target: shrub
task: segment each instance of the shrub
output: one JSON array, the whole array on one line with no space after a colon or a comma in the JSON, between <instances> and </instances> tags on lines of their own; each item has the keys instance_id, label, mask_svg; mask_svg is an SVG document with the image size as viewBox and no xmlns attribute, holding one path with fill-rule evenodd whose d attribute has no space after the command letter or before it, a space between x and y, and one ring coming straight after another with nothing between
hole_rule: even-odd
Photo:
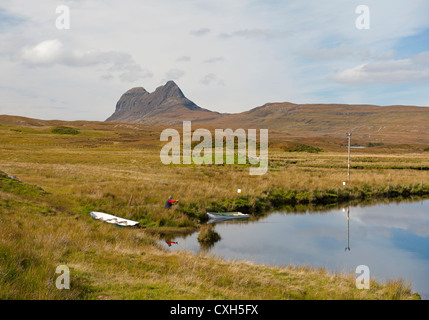
<instances>
[{"instance_id":1,"label":"shrub","mask_svg":"<svg viewBox=\"0 0 429 320\"><path fill-rule=\"evenodd\" d=\"M382 146L384 145L384 143L370 142L366 144L367 147L371 147Z\"/></svg>"},{"instance_id":2,"label":"shrub","mask_svg":"<svg viewBox=\"0 0 429 320\"><path fill-rule=\"evenodd\" d=\"M51 130L52 133L57 134L64 134L75 135L81 133L77 129L69 127L56 127Z\"/></svg>"},{"instance_id":3,"label":"shrub","mask_svg":"<svg viewBox=\"0 0 429 320\"><path fill-rule=\"evenodd\" d=\"M314 153L323 152L323 150L319 148L303 144L299 144L295 145L287 147L284 148L284 151L289 152L303 152Z\"/></svg>"}]
</instances>

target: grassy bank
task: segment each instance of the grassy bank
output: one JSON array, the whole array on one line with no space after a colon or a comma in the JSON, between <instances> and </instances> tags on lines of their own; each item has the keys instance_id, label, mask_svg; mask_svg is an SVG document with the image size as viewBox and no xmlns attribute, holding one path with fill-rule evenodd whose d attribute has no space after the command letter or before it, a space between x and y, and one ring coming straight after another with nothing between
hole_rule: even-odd
<instances>
[{"instance_id":1,"label":"grassy bank","mask_svg":"<svg viewBox=\"0 0 429 320\"><path fill-rule=\"evenodd\" d=\"M310 189L299 190L291 189L278 189L265 191L260 195L250 195L233 198L226 198L217 202L213 202L207 206L200 202L201 206L197 203L193 202L181 205L178 210L191 217L200 219L202 221L206 220L205 212L225 212L238 211L249 214L258 215L262 215L267 212L286 207L307 206L313 207L337 204L338 205L353 202L365 203L383 199L405 199L415 197L429 197L429 185L423 184L417 184L405 186L401 185L387 186L376 186L364 185L360 188L356 187L352 188L343 188L323 190L317 189L312 190Z\"/></svg>"},{"instance_id":2,"label":"grassy bank","mask_svg":"<svg viewBox=\"0 0 429 320\"><path fill-rule=\"evenodd\" d=\"M0 299L102 299L107 298L134 299L254 299L255 295L262 299L415 299L409 285L396 280L383 284L371 282L371 290L356 290L353 274L330 274L326 270L307 267L276 267L257 265L246 262L227 262L204 255L193 255L187 252L168 252L158 244L158 234L198 229L206 211L242 211L257 216L268 210L289 205L292 211L308 205L337 204L343 202L428 195L429 171L415 169L429 166L429 154L415 147L408 149L398 148L386 154L387 145L371 147L371 151L357 149L351 159L360 168L352 172L352 180L344 187L346 155L323 146L323 152L290 152L273 144L270 150L270 169L265 176L250 176L248 165L163 165L159 158L159 131L137 130L121 127L104 128L80 127L78 134L58 134L49 127L0 126L0 169L8 174L0 174ZM137 229L120 228L95 221L88 216L91 210L102 211L139 221L143 228ZM71 290L58 290L55 286L55 268L63 263L71 269ZM181 200L170 212L162 208L168 195Z\"/></svg>"},{"instance_id":3,"label":"grassy bank","mask_svg":"<svg viewBox=\"0 0 429 320\"><path fill-rule=\"evenodd\" d=\"M0 200L0 268L0 299L256 299L331 299L416 299L420 297L411 291L410 285L398 280L393 280L383 284L372 281L370 290L356 290L354 274L332 274L323 269L317 269L306 266L296 267L289 266L275 267L236 261L226 262L203 254L195 255L188 252L168 252L160 246L155 236L143 229L127 229L101 223L85 216L55 208L52 204L53 199L37 188L12 180L2 175L0 179L2 188ZM58 290L55 286L56 276L55 270L58 265L67 265L71 272L71 290ZM4 191L9 183L15 186Z\"/></svg>"}]
</instances>

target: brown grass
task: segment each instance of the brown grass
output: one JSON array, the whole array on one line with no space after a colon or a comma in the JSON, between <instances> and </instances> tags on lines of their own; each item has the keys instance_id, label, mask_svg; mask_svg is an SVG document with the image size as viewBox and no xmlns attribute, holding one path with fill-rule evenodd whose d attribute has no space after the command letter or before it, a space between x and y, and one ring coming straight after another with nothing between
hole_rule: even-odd
<instances>
[{"instance_id":1,"label":"brown grass","mask_svg":"<svg viewBox=\"0 0 429 320\"><path fill-rule=\"evenodd\" d=\"M409 299L414 297L408 285L395 280L382 285L374 283L370 290L359 291L355 288L353 275L329 274L326 270L307 267L275 267L235 261L228 262L201 254L196 256L188 252L166 252L157 243L157 237L149 229L176 228L182 229L199 227L199 221L183 211L193 203L202 207L214 201L237 198L237 189L242 189L242 195L259 195L265 191L279 189L328 189L341 187L346 178L346 153L336 151L337 145L329 152L326 141L318 146L326 151L316 154L284 152L281 144L270 146L270 170L264 176L250 176L247 166L220 165L162 165L159 158L159 131L99 124L93 126L86 123L78 125L80 133L72 136L52 134L50 126L0 125L0 170L17 176L23 183L6 181L0 193L0 259L2 270L0 274L0 299L85 299L108 298L131 299L364 299ZM428 184L429 170L417 170L429 166L429 153L420 151L420 145L406 148L390 146L352 151L352 163L362 168L352 169L350 187L390 185ZM121 229L92 220L88 215L91 210L104 211L140 221L148 229ZM71 268L73 289L67 292L57 290L54 285L55 266L65 264ZM181 200L179 206L167 213L162 206L169 195ZM42 193L30 185L40 186L47 193Z\"/></svg>"}]
</instances>

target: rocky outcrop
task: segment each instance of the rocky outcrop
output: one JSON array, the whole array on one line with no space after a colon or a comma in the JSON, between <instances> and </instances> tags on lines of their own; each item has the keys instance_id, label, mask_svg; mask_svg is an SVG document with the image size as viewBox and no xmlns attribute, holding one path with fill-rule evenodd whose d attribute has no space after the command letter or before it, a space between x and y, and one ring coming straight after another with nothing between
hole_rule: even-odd
<instances>
[{"instance_id":1,"label":"rocky outcrop","mask_svg":"<svg viewBox=\"0 0 429 320\"><path fill-rule=\"evenodd\" d=\"M159 122L164 117L168 118L179 112L186 115L186 111L199 111L216 114L216 113L199 107L193 102L185 97L181 90L174 81L169 81L163 86L158 87L154 92L150 93L141 87L133 88L123 94L117 103L115 111L106 121L128 122L141 123L150 123Z\"/></svg>"}]
</instances>

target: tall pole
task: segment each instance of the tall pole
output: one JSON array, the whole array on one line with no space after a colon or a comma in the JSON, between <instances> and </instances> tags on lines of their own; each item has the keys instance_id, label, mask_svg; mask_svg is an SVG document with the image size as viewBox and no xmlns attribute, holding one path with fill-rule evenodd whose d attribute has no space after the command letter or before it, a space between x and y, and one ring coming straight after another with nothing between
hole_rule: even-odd
<instances>
[{"instance_id":1,"label":"tall pole","mask_svg":"<svg viewBox=\"0 0 429 320\"><path fill-rule=\"evenodd\" d=\"M350 147L351 137L351 133L347 133L348 139L348 181L350 181Z\"/></svg>"}]
</instances>

